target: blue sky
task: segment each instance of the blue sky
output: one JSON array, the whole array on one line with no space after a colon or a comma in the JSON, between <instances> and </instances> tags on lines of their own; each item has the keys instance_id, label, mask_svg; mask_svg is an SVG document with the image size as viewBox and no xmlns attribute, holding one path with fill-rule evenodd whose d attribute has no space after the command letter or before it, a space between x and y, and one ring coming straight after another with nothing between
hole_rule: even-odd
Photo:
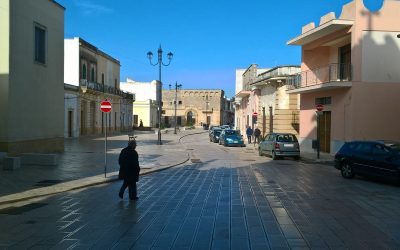
<instances>
[{"instance_id":1,"label":"blue sky","mask_svg":"<svg viewBox=\"0 0 400 250\"><path fill-rule=\"evenodd\" d=\"M227 97L233 97L235 86L235 68L246 68L254 62L261 68L269 68L280 65L295 65L300 63L300 48L296 46L287 46L286 42L300 34L302 26L313 21L318 25L320 16L332 11L339 17L342 5L351 1L349 0L245 0L115 0L56 0L66 8L65 17L65 38L80 37L101 49L121 62L121 82L129 77L137 81L150 81L158 78L158 68L150 65L146 55L149 50L154 54L153 63L157 56L157 49L161 43L164 53L164 61L168 62L166 55L170 51L175 54L169 67L162 67L162 81L165 88L176 82L181 83L185 89L223 89ZM384 0L364 0L365 5L372 10L379 8Z\"/></svg>"}]
</instances>

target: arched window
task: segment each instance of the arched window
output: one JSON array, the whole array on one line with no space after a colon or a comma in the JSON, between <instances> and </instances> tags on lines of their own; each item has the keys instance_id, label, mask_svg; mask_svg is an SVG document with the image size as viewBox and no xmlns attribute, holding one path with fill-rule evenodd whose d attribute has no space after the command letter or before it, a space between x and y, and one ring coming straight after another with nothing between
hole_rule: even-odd
<instances>
[{"instance_id":1,"label":"arched window","mask_svg":"<svg viewBox=\"0 0 400 250\"><path fill-rule=\"evenodd\" d=\"M83 64L82 67L82 79L87 79L87 71L86 64Z\"/></svg>"}]
</instances>

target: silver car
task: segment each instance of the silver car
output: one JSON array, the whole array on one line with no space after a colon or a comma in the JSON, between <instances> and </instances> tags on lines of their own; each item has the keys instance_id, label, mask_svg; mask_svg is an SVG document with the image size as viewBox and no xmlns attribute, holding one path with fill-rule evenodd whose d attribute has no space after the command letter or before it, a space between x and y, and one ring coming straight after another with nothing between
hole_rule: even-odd
<instances>
[{"instance_id":1,"label":"silver car","mask_svg":"<svg viewBox=\"0 0 400 250\"><path fill-rule=\"evenodd\" d=\"M298 140L294 134L286 133L272 133L268 134L262 142L260 142L258 149L260 156L265 155L270 155L274 160L280 157L294 157L297 161L300 157L300 150Z\"/></svg>"}]
</instances>

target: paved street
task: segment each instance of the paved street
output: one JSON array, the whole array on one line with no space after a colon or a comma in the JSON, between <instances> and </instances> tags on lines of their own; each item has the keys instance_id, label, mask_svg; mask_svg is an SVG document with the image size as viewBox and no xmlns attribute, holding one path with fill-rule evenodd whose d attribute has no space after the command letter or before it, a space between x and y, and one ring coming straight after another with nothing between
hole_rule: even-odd
<instances>
[{"instance_id":1,"label":"paved street","mask_svg":"<svg viewBox=\"0 0 400 250\"><path fill-rule=\"evenodd\" d=\"M121 182L113 182L24 202L16 206L0 210L0 248L7 249L213 249L400 249L400 243L400 186L392 184L364 179L344 180L333 166L283 160L273 161L269 158L258 156L252 145L245 148L226 148L208 141L207 133L183 137L182 142L192 158L190 163L140 177L138 187L140 200L131 203L126 194L122 201L117 195Z\"/></svg>"}]
</instances>

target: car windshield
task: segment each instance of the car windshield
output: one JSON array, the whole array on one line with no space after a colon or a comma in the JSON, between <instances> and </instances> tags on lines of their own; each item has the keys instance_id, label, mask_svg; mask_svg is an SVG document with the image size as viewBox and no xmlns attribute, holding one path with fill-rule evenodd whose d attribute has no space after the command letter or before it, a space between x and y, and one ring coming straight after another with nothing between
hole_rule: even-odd
<instances>
[{"instance_id":1,"label":"car windshield","mask_svg":"<svg viewBox=\"0 0 400 250\"><path fill-rule=\"evenodd\" d=\"M284 134L286 135L277 135L277 141L280 142L297 142L297 138L293 135L289 134Z\"/></svg>"},{"instance_id":2,"label":"car windshield","mask_svg":"<svg viewBox=\"0 0 400 250\"><path fill-rule=\"evenodd\" d=\"M240 135L240 132L235 130L226 130L225 133L227 135Z\"/></svg>"},{"instance_id":3,"label":"car windshield","mask_svg":"<svg viewBox=\"0 0 400 250\"><path fill-rule=\"evenodd\" d=\"M400 153L400 144L393 144L388 146L390 147L390 148L397 153Z\"/></svg>"},{"instance_id":4,"label":"car windshield","mask_svg":"<svg viewBox=\"0 0 400 250\"><path fill-rule=\"evenodd\" d=\"M221 131L222 130L216 130L212 133L214 133L214 135L220 135Z\"/></svg>"}]
</instances>

